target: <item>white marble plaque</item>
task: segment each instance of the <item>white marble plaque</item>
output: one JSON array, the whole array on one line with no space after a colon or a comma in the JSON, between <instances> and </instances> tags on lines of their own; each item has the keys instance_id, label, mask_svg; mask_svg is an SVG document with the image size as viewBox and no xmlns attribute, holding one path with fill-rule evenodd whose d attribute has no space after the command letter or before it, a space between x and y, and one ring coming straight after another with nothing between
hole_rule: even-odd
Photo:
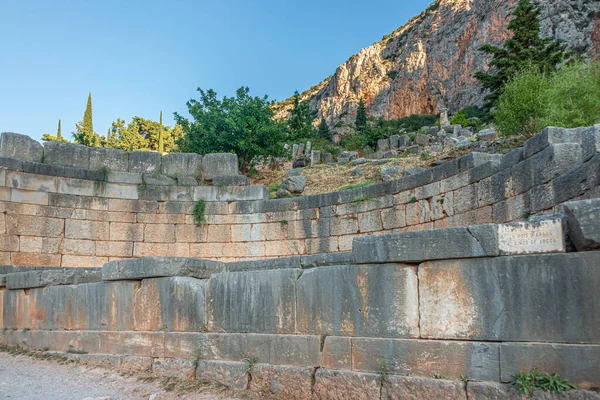
<instances>
[{"instance_id":1,"label":"white marble plaque","mask_svg":"<svg viewBox=\"0 0 600 400\"><path fill-rule=\"evenodd\" d=\"M522 254L547 253L554 252L565 252L565 245L562 227L562 222L560 219L531 222L520 222L502 225L498 225L499 250L501 255Z\"/></svg>"}]
</instances>

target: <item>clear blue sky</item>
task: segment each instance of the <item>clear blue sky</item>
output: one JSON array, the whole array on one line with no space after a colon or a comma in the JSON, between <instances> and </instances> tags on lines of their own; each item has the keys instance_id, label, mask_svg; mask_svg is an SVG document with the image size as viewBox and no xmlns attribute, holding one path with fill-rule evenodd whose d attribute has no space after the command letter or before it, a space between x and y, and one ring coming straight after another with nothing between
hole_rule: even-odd
<instances>
[{"instance_id":1,"label":"clear blue sky","mask_svg":"<svg viewBox=\"0 0 600 400\"><path fill-rule=\"evenodd\" d=\"M173 124L173 112L185 113L187 100L196 96L196 87L216 90L220 96L233 94L239 86L249 86L253 95L268 94L271 99L284 100L296 90L303 91L333 73L336 67L362 48L370 45L426 8L431 0L396 1L390 0L306 0L302 2L281 0L216 0L211 2L199 0L146 1L86 0L0 0L0 130L23 133L39 139L44 132L55 134L58 119L62 120L62 134L70 139L76 122L82 119L88 92L92 92L94 127L98 133L105 134L112 121L119 117L129 120L135 115L156 120L162 109L166 124Z\"/></svg>"}]
</instances>

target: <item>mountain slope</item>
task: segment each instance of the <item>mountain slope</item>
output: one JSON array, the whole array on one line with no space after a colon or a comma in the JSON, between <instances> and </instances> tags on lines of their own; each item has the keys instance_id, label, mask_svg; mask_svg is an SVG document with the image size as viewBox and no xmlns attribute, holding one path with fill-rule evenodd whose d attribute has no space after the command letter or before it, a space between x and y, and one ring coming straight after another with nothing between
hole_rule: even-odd
<instances>
[{"instance_id":1,"label":"mountain slope","mask_svg":"<svg viewBox=\"0 0 600 400\"><path fill-rule=\"evenodd\" d=\"M506 29L518 0L436 0L428 9L382 40L362 50L336 69L336 73L302 94L300 99L309 101L312 114L319 118L323 117L342 134L353 122L359 99L363 98L371 116L383 116L388 119L399 118L412 114L432 114L447 106L451 112L473 104L481 104L484 96L478 83L473 77L474 72L484 69L490 59L477 49L485 43L499 44L511 34ZM600 55L600 0L535 0L542 10L541 24L543 37L551 36L566 41L570 50L589 56ZM276 117L286 116L292 102L288 99L276 106Z\"/></svg>"}]
</instances>

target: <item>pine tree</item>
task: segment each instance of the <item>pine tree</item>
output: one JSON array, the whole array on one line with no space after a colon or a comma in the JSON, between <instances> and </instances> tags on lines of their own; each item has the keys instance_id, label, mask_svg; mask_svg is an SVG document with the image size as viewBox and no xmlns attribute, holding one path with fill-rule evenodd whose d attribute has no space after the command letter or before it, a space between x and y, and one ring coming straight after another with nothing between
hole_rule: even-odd
<instances>
[{"instance_id":1,"label":"pine tree","mask_svg":"<svg viewBox=\"0 0 600 400\"><path fill-rule=\"evenodd\" d=\"M93 131L92 112L92 102L91 93L89 93L88 98L86 109L84 115L83 121L77 124L76 125L76 130L73 134L76 143L82 144L88 146L102 146L102 141L99 135Z\"/></svg>"},{"instance_id":2,"label":"pine tree","mask_svg":"<svg viewBox=\"0 0 600 400\"><path fill-rule=\"evenodd\" d=\"M313 130L309 103L305 101L300 103L300 96L297 90L294 95L293 109L290 112L290 117L288 122L290 129L294 134L295 138L310 138L314 132Z\"/></svg>"},{"instance_id":3,"label":"pine tree","mask_svg":"<svg viewBox=\"0 0 600 400\"><path fill-rule=\"evenodd\" d=\"M367 117L366 108L363 100L361 97L357 111L355 122L355 127L357 131L362 132L367 126Z\"/></svg>"},{"instance_id":4,"label":"pine tree","mask_svg":"<svg viewBox=\"0 0 600 400\"><path fill-rule=\"evenodd\" d=\"M164 151L164 137L163 126L162 111L160 111L159 130L159 136L158 151L161 153L165 152Z\"/></svg>"},{"instance_id":5,"label":"pine tree","mask_svg":"<svg viewBox=\"0 0 600 400\"><path fill-rule=\"evenodd\" d=\"M58 141L62 141L61 126L61 121L59 118L58 122L57 135L57 139Z\"/></svg>"},{"instance_id":6,"label":"pine tree","mask_svg":"<svg viewBox=\"0 0 600 400\"><path fill-rule=\"evenodd\" d=\"M495 74L479 71L473 76L480 81L485 89L489 89L490 93L486 97L488 108L494 106L502 92L503 86L518 72L526 67L535 67L544 73L550 73L557 70L560 64L569 55L565 53L566 45L551 38L540 39L540 24L539 19L540 11L531 0L520 0L513 14L515 18L508 24L508 30L513 32L512 38L506 40L501 48L488 44L482 46L479 50L492 55L492 60L489 64L490 69L494 70Z\"/></svg>"},{"instance_id":7,"label":"pine tree","mask_svg":"<svg viewBox=\"0 0 600 400\"><path fill-rule=\"evenodd\" d=\"M318 129L318 134L320 138L325 138L323 139L331 140L331 136L328 124L327 123L324 118L322 118Z\"/></svg>"}]
</instances>

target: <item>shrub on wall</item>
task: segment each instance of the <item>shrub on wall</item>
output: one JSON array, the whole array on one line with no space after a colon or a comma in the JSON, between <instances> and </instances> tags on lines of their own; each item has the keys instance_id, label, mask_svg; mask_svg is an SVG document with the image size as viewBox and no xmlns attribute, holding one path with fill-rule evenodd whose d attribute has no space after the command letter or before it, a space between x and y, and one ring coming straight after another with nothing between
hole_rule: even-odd
<instances>
[{"instance_id":1,"label":"shrub on wall","mask_svg":"<svg viewBox=\"0 0 600 400\"><path fill-rule=\"evenodd\" d=\"M523 134L529 136L538 132L546 126L555 126L569 128L592 125L600 121L600 64L580 62L565 66L560 70L550 75L545 74L534 68L526 68L509 81L499 99L498 108L495 114L495 121L500 131L506 136Z\"/></svg>"}]
</instances>

